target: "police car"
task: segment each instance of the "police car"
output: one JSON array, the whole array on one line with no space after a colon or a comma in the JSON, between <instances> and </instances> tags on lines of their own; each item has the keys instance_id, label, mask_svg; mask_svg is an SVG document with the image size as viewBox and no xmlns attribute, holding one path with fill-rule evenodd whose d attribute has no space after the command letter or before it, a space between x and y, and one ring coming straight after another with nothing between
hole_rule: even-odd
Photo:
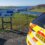
<instances>
[{"instance_id":1,"label":"police car","mask_svg":"<svg viewBox=\"0 0 45 45\"><path fill-rule=\"evenodd\" d=\"M42 14L37 18L30 23L29 26L29 31L27 35L26 41L27 45L45 45L45 13Z\"/></svg>"}]
</instances>

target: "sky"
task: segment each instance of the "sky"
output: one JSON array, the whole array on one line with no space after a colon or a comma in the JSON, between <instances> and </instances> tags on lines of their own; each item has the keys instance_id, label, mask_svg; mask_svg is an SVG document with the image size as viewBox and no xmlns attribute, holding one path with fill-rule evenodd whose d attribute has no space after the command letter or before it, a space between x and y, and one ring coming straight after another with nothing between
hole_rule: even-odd
<instances>
[{"instance_id":1,"label":"sky","mask_svg":"<svg viewBox=\"0 0 45 45\"><path fill-rule=\"evenodd\" d=\"M45 4L45 0L0 0L0 6L33 6L41 4Z\"/></svg>"}]
</instances>

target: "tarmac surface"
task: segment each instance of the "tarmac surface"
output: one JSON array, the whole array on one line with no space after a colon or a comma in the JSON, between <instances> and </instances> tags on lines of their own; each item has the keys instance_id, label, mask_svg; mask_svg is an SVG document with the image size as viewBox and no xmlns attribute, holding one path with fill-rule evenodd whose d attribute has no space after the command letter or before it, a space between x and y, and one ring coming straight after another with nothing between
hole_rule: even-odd
<instances>
[{"instance_id":1,"label":"tarmac surface","mask_svg":"<svg viewBox=\"0 0 45 45\"><path fill-rule=\"evenodd\" d=\"M1 32L0 35L0 45L26 45L26 36L25 36L18 34L10 32Z\"/></svg>"}]
</instances>

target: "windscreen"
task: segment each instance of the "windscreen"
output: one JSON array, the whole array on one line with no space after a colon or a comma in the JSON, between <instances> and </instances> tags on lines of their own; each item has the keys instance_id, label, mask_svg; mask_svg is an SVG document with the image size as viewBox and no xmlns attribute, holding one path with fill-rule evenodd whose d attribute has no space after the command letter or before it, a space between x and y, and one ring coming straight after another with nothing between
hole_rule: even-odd
<instances>
[{"instance_id":1,"label":"windscreen","mask_svg":"<svg viewBox=\"0 0 45 45\"><path fill-rule=\"evenodd\" d=\"M41 27L45 28L45 14L41 15L36 19L32 21L34 22L31 22L38 25Z\"/></svg>"}]
</instances>

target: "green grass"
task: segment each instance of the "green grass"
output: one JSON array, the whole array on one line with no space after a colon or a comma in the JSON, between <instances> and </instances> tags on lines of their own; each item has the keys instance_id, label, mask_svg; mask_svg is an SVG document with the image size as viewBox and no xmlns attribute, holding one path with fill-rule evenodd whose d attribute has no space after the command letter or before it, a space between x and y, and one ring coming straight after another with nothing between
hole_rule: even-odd
<instances>
[{"instance_id":1,"label":"green grass","mask_svg":"<svg viewBox=\"0 0 45 45\"><path fill-rule=\"evenodd\" d=\"M0 30L0 32L9 32L9 30Z\"/></svg>"},{"instance_id":2,"label":"green grass","mask_svg":"<svg viewBox=\"0 0 45 45\"><path fill-rule=\"evenodd\" d=\"M39 12L45 12L45 8L35 8L30 11Z\"/></svg>"},{"instance_id":3,"label":"green grass","mask_svg":"<svg viewBox=\"0 0 45 45\"><path fill-rule=\"evenodd\" d=\"M18 13L14 14L13 13L12 21L12 25L14 26L12 26L14 30L24 30L25 27L28 27L30 22L32 22L32 19L33 21L36 17L37 19L37 16L29 15L22 14ZM11 28L10 27L10 24L4 24L4 28L7 29ZM10 21L10 18L8 17L6 18L4 18L5 23L6 21ZM1 17L0 19L0 22L1 23L3 23L1 21ZM2 26L0 23L0 25L0 28Z\"/></svg>"}]
</instances>

